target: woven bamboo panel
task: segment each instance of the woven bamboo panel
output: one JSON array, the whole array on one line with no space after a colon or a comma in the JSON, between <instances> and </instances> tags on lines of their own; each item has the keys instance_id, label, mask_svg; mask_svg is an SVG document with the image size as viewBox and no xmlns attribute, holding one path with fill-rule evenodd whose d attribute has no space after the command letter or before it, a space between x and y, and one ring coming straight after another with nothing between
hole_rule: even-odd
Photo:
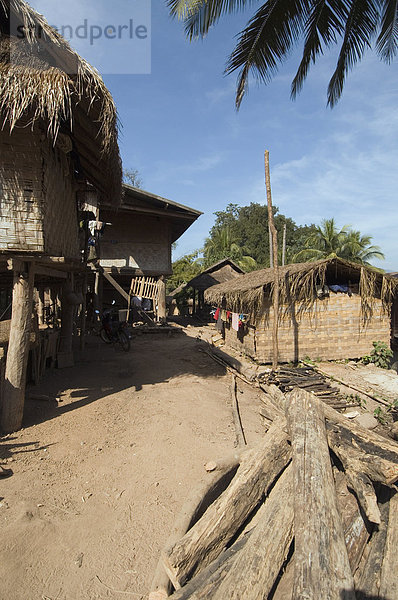
<instances>
[{"instance_id":1,"label":"woven bamboo panel","mask_svg":"<svg viewBox=\"0 0 398 600\"><path fill-rule=\"evenodd\" d=\"M48 139L45 139L42 144L44 170L43 177L43 194L45 199L44 210L44 234L45 252L50 255L72 258L79 258L77 205L72 168L68 156L56 147L54 148Z\"/></svg>"},{"instance_id":2,"label":"woven bamboo panel","mask_svg":"<svg viewBox=\"0 0 398 600\"><path fill-rule=\"evenodd\" d=\"M361 319L361 300L359 295L354 294L350 297L345 294L331 294L330 298L317 301L313 309L296 316L291 314L280 319L278 332L279 354L279 361L284 362L296 361L308 357L315 359L330 360L349 358L359 358L369 353L372 348L372 342L377 340L384 341L389 345L390 339L390 317L381 313L381 301L375 298L373 316L364 326ZM272 362L272 334L273 312L270 307L268 318L260 320L256 325L254 353L250 331L240 344L240 349L262 362ZM238 340L230 341L231 331L225 341L236 349Z\"/></svg>"},{"instance_id":3,"label":"woven bamboo panel","mask_svg":"<svg viewBox=\"0 0 398 600\"><path fill-rule=\"evenodd\" d=\"M156 304L159 295L158 284L158 280L153 277L137 277L132 279L131 283L130 294L132 296L138 296L142 298L149 299L153 300Z\"/></svg>"},{"instance_id":4,"label":"woven bamboo panel","mask_svg":"<svg viewBox=\"0 0 398 600\"><path fill-rule=\"evenodd\" d=\"M44 252L43 225L42 165L40 153L40 139L38 134L26 129L16 129L11 136L4 131L0 133L0 250L6 251L19 250L34 252Z\"/></svg>"}]
</instances>

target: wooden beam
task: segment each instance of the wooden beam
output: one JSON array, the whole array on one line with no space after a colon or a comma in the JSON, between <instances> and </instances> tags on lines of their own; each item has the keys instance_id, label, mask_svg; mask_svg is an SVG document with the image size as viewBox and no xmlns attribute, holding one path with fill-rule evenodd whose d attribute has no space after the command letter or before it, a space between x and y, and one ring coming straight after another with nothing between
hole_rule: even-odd
<instances>
[{"instance_id":1,"label":"wooden beam","mask_svg":"<svg viewBox=\"0 0 398 600\"><path fill-rule=\"evenodd\" d=\"M39 264L36 264L35 269L35 274L37 275L41 275L52 278L66 279L68 275L66 271L64 271L53 269L43 266Z\"/></svg>"},{"instance_id":2,"label":"wooden beam","mask_svg":"<svg viewBox=\"0 0 398 600\"><path fill-rule=\"evenodd\" d=\"M349 562L340 515L338 513L335 487L330 458L322 402L312 394L296 388L290 395L290 402L287 408L287 418L292 440L292 456L294 476L294 492L295 578L293 592L293 600L306 599L355 600L354 584Z\"/></svg>"},{"instance_id":3,"label":"wooden beam","mask_svg":"<svg viewBox=\"0 0 398 600\"><path fill-rule=\"evenodd\" d=\"M116 281L110 274L106 272L102 266L98 264L99 263L93 264L91 262L91 268L93 271L97 271L101 273L104 277L112 285L127 302L129 302L129 295Z\"/></svg>"},{"instance_id":4,"label":"wooden beam","mask_svg":"<svg viewBox=\"0 0 398 600\"><path fill-rule=\"evenodd\" d=\"M30 332L31 328L34 281L34 264L20 264L18 269L14 271L11 326L5 373L2 419L2 428L7 434L21 429L23 417L27 366L30 343ZM13 267L18 266L14 260Z\"/></svg>"}]
</instances>

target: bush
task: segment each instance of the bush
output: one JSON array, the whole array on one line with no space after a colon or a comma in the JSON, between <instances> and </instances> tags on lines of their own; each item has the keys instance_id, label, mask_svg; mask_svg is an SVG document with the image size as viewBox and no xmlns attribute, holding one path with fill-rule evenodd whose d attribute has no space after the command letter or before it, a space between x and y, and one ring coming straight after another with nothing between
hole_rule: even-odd
<instances>
[{"instance_id":1,"label":"bush","mask_svg":"<svg viewBox=\"0 0 398 600\"><path fill-rule=\"evenodd\" d=\"M391 365L391 360L393 356L393 352L387 346L386 342L377 341L373 341L373 350L367 355L362 358L362 363L367 364L372 363L381 368L389 369Z\"/></svg>"}]
</instances>

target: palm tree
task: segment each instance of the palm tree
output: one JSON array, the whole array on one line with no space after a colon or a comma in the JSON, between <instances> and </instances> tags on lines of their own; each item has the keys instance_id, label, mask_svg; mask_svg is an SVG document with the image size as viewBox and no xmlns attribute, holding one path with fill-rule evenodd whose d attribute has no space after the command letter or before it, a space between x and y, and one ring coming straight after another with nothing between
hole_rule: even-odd
<instances>
[{"instance_id":1,"label":"palm tree","mask_svg":"<svg viewBox=\"0 0 398 600\"><path fill-rule=\"evenodd\" d=\"M370 260L375 258L383 261L385 257L379 246L371 245L372 237L365 235L361 235L360 231L348 230L345 243L345 249L343 249L342 258L346 258L351 261L366 265L370 265Z\"/></svg>"},{"instance_id":2,"label":"palm tree","mask_svg":"<svg viewBox=\"0 0 398 600\"><path fill-rule=\"evenodd\" d=\"M244 247L240 246L229 226L225 226L216 229L211 237L206 239L203 250L204 256L205 268L224 258L229 258L238 264L243 270L248 271L254 270L257 265L256 260L247 254L248 250Z\"/></svg>"},{"instance_id":3,"label":"palm tree","mask_svg":"<svg viewBox=\"0 0 398 600\"><path fill-rule=\"evenodd\" d=\"M371 245L372 236L363 235L358 231L351 230L349 225L346 225L339 231L333 218L329 220L325 219L308 237L305 242L305 248L295 255L293 260L296 262L338 257L365 265L370 265L369 260L373 258L384 259L384 256L379 247Z\"/></svg>"},{"instance_id":4,"label":"palm tree","mask_svg":"<svg viewBox=\"0 0 398 600\"><path fill-rule=\"evenodd\" d=\"M248 85L249 73L254 74L261 82L268 83L299 40L304 41L302 58L291 87L292 99L300 91L312 63L327 49L341 41L341 45L336 67L328 85L328 105L333 107L340 98L347 73L362 58L365 51L376 38L376 50L382 60L390 64L398 51L398 15L397 0L266 0L258 9L238 38L238 42L227 63L226 73L239 71L235 104L239 107ZM190 40L205 36L209 30L224 14L238 12L252 5L255 0L167 0L171 14L184 21L187 35Z\"/></svg>"}]
</instances>

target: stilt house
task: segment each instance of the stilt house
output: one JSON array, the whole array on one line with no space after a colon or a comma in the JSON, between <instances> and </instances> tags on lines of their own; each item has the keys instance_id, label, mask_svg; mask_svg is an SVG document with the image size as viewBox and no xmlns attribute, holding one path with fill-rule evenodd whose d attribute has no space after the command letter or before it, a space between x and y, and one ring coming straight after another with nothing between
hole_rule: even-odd
<instances>
[{"instance_id":1,"label":"stilt house","mask_svg":"<svg viewBox=\"0 0 398 600\"><path fill-rule=\"evenodd\" d=\"M49 347L57 348L64 357L70 354L75 305L84 300L84 241L79 240L79 210L85 202L88 189L100 199L120 201L121 167L117 139L117 117L112 97L97 72L74 52L65 40L22 0L0 0L0 298L3 323L3 344L6 356L2 419L3 430L12 431L20 428L22 420L27 362L31 342L38 343L38 332L31 337L32 305L38 309L33 322L38 331L47 310L60 308L62 323L59 340L46 339L43 362ZM42 369L42 363L35 368Z\"/></svg>"},{"instance_id":2,"label":"stilt house","mask_svg":"<svg viewBox=\"0 0 398 600\"><path fill-rule=\"evenodd\" d=\"M360 357L371 352L373 341L382 341L390 345L391 325L391 308L398 289L397 279L367 267L334 258L307 263L287 265L279 268L279 289L280 299L278 340L279 344L279 362L288 362L310 357L314 359L329 360ZM238 331L234 330L227 321L224 333L226 346L243 352L257 360L266 363L272 361L273 297L274 269L264 269L249 273L231 281L212 287L205 292L205 300L215 306L237 313L242 317Z\"/></svg>"}]
</instances>

